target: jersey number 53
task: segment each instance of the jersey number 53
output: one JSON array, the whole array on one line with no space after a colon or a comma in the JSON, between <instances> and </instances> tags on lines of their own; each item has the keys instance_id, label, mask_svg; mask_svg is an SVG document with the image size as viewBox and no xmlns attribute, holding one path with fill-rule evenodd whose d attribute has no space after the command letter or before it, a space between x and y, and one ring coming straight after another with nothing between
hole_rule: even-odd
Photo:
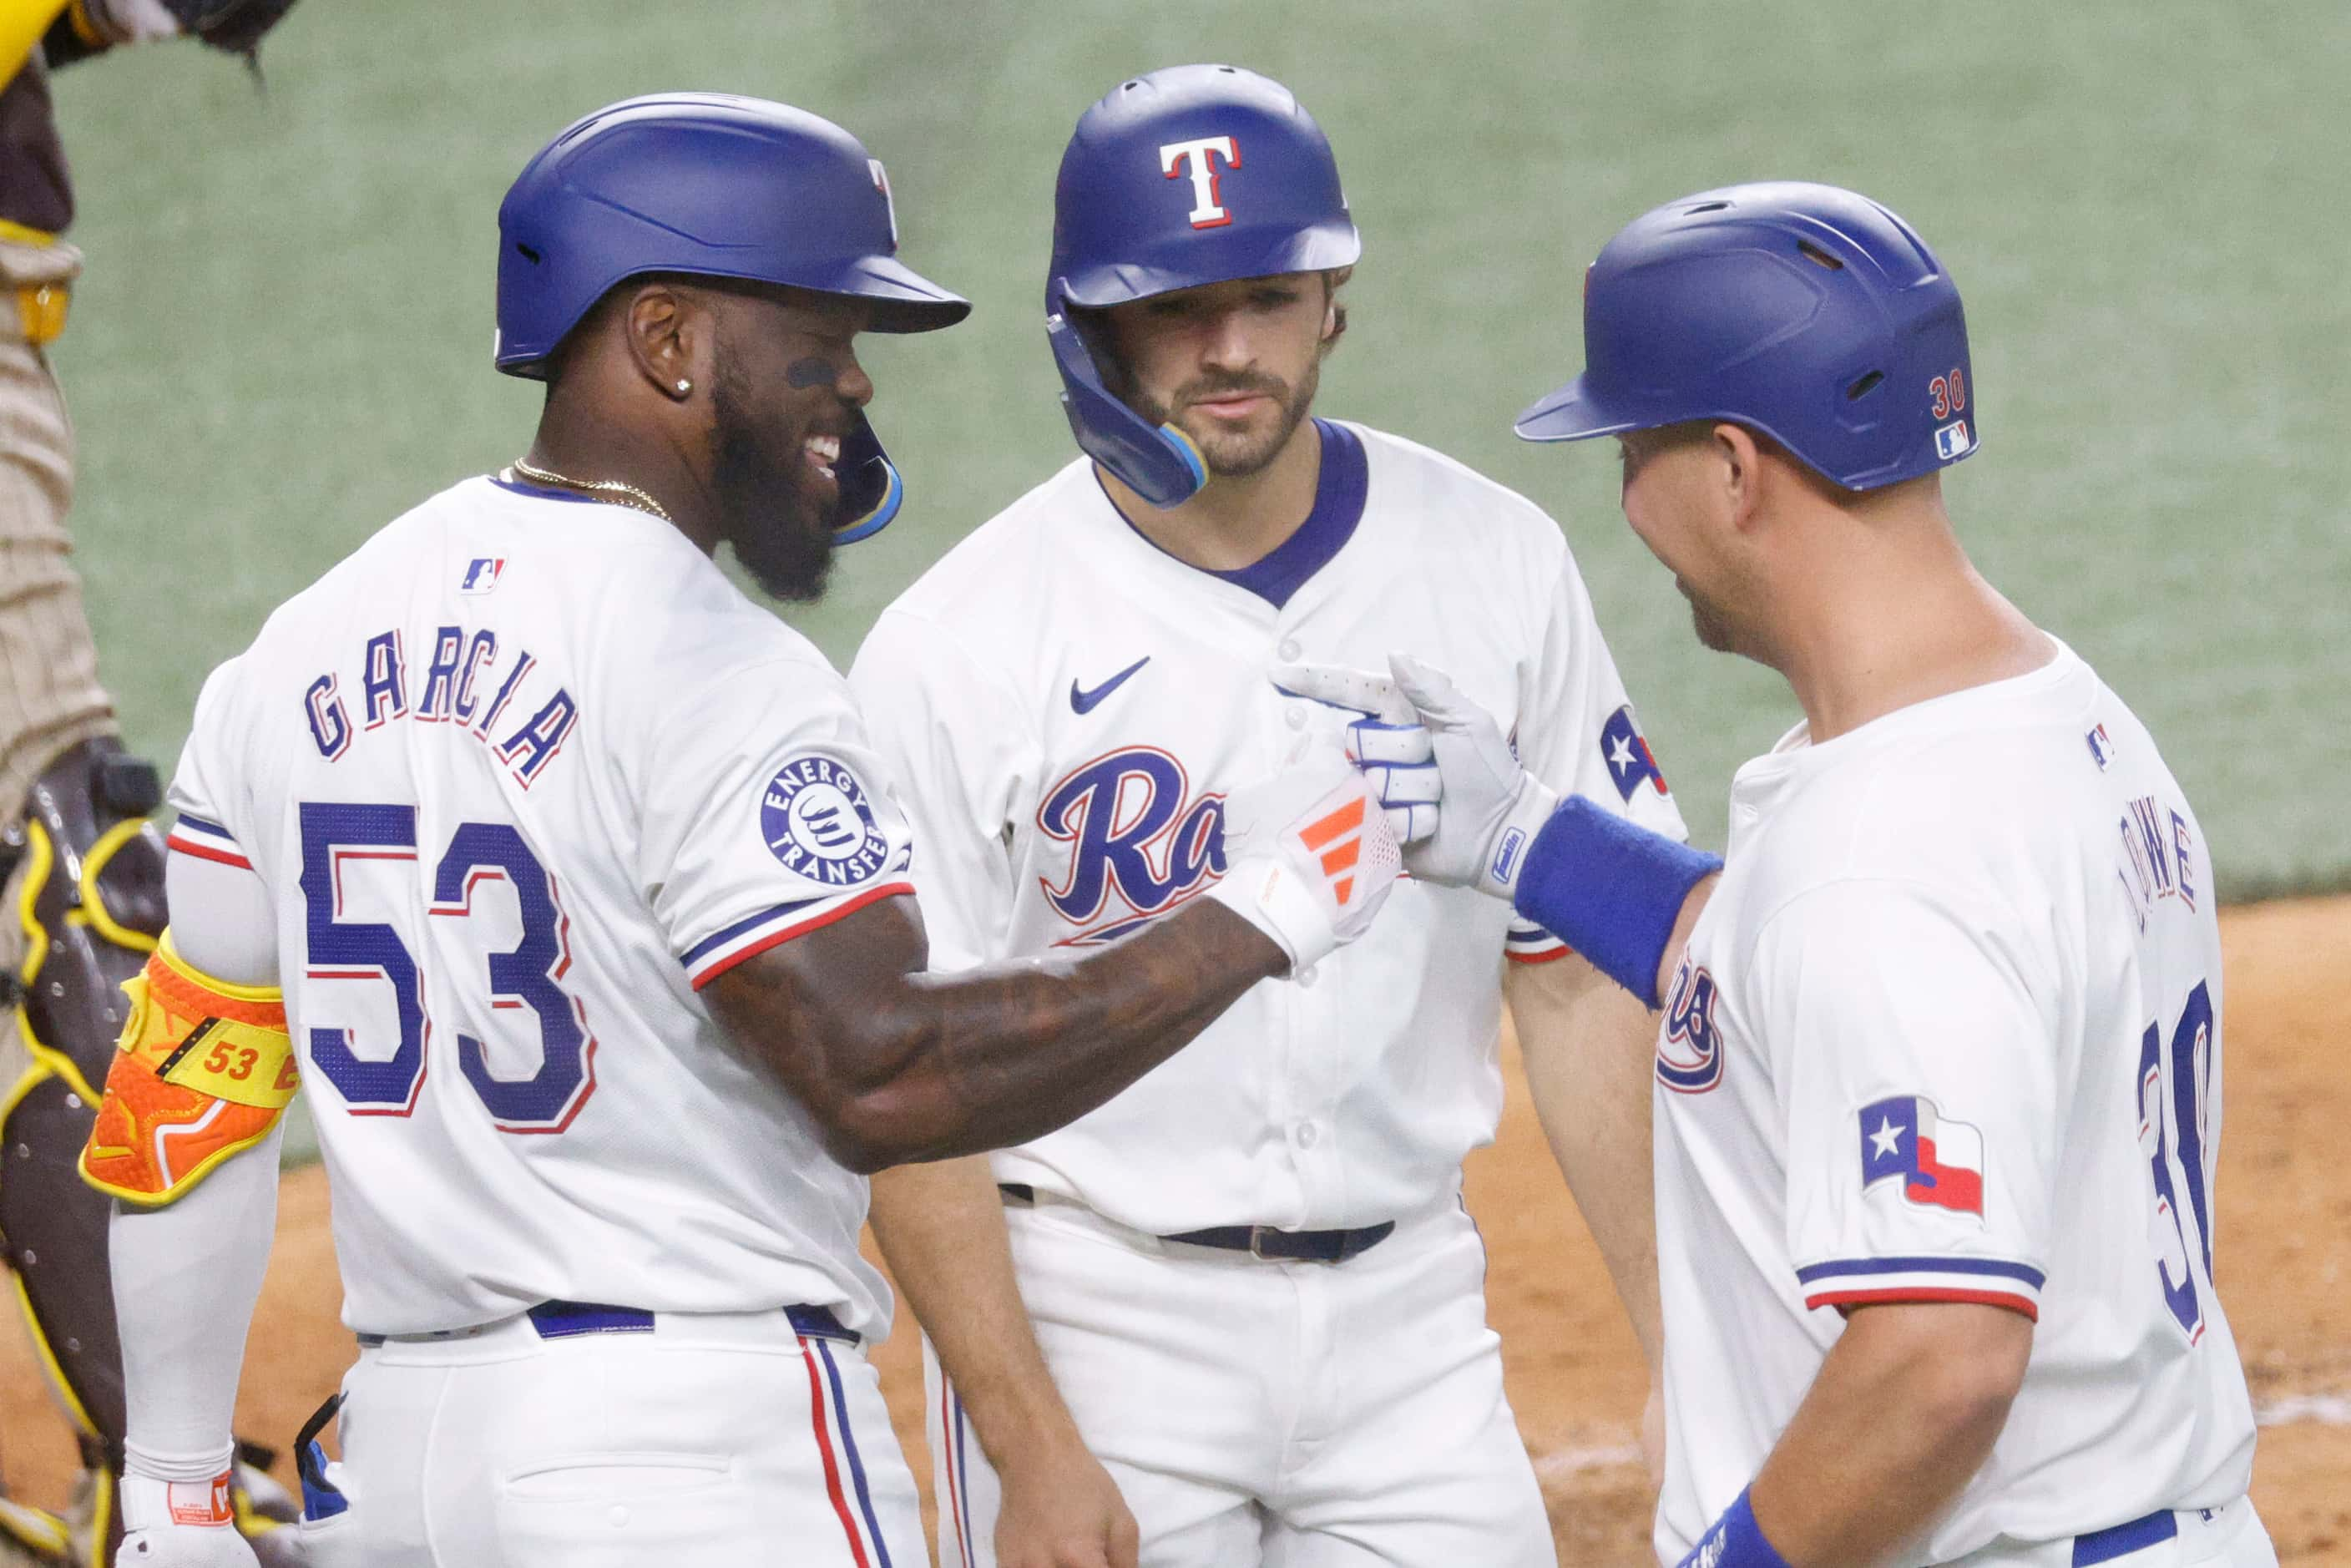
<instances>
[{"instance_id":1,"label":"jersey number 53","mask_svg":"<svg viewBox=\"0 0 2351 1568\"><path fill-rule=\"evenodd\" d=\"M458 1067L499 1128L513 1133L560 1133L592 1093L594 1043L582 1007L559 983L569 966L568 929L554 880L510 823L467 821L456 827L434 872L429 919L471 917L475 890L484 881L505 880L514 890L522 933L515 947L487 956L487 977L492 1009L527 1009L536 1016L542 1061L534 1075L518 1079L492 1076L481 1040L460 1030L456 1036ZM350 1029L309 1028L308 1053L356 1115L408 1115L426 1074L433 1029L412 944L391 924L344 919L343 873L352 860L417 860L416 810L412 805L306 801L300 805L303 890L307 914L306 991L322 981L371 981L392 987L399 1037L392 1052L360 1055Z\"/></svg>"}]
</instances>

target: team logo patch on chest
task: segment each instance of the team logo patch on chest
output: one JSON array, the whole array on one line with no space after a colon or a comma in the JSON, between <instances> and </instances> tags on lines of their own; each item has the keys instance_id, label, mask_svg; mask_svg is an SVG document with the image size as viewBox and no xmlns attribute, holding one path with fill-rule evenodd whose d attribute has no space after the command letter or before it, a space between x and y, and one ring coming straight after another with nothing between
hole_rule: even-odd
<instances>
[{"instance_id":1,"label":"team logo patch on chest","mask_svg":"<svg viewBox=\"0 0 2351 1568\"><path fill-rule=\"evenodd\" d=\"M889 841L873 817L866 787L848 767L827 756L804 756L787 761L763 789L759 809L762 837L778 861L795 873L831 887L852 888L880 875L889 856Z\"/></svg>"},{"instance_id":2,"label":"team logo patch on chest","mask_svg":"<svg viewBox=\"0 0 2351 1568\"><path fill-rule=\"evenodd\" d=\"M1687 1095L1707 1092L1719 1085L1725 1067L1720 1039L1714 1019L1719 988L1704 966L1694 966L1686 956L1677 969L1670 992L1656 1051L1656 1077L1668 1089Z\"/></svg>"},{"instance_id":3,"label":"team logo patch on chest","mask_svg":"<svg viewBox=\"0 0 2351 1568\"><path fill-rule=\"evenodd\" d=\"M1122 748L1073 768L1047 791L1036 821L1048 839L1070 846L1067 874L1057 883L1050 874L1039 879L1048 903L1061 918L1080 930L1061 945L1082 945L1109 941L1165 911L1225 873L1222 793L1190 794L1186 768L1174 756L1155 747L1139 746Z\"/></svg>"}]
</instances>

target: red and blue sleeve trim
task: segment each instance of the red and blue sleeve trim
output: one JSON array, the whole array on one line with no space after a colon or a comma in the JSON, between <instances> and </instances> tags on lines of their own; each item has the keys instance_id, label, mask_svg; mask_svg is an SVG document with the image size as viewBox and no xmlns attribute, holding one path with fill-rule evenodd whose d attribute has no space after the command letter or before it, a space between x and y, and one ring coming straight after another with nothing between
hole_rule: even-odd
<instances>
[{"instance_id":1,"label":"red and blue sleeve trim","mask_svg":"<svg viewBox=\"0 0 2351 1568\"><path fill-rule=\"evenodd\" d=\"M1511 961L1525 964L1547 963L1570 956L1574 950L1559 938L1539 925L1514 920L1508 928L1504 950L1506 957Z\"/></svg>"},{"instance_id":2,"label":"red and blue sleeve trim","mask_svg":"<svg viewBox=\"0 0 2351 1568\"><path fill-rule=\"evenodd\" d=\"M179 817L166 841L168 849L203 859L251 871L251 862L225 827L210 821L183 813Z\"/></svg>"},{"instance_id":3,"label":"red and blue sleeve trim","mask_svg":"<svg viewBox=\"0 0 2351 1568\"><path fill-rule=\"evenodd\" d=\"M899 894L914 894L914 884L904 880L884 883L844 895L800 901L777 905L730 925L691 947L680 959L695 989L701 989L723 973L757 954L841 919L878 900Z\"/></svg>"},{"instance_id":4,"label":"red and blue sleeve trim","mask_svg":"<svg viewBox=\"0 0 2351 1568\"><path fill-rule=\"evenodd\" d=\"M1955 1257L1884 1257L1830 1260L1797 1269L1798 1282L1806 1288L1805 1303L1808 1309L1899 1302L1952 1301L2001 1306L2037 1322L2040 1295L2045 1281L2045 1272L2026 1264L2008 1260Z\"/></svg>"}]
</instances>

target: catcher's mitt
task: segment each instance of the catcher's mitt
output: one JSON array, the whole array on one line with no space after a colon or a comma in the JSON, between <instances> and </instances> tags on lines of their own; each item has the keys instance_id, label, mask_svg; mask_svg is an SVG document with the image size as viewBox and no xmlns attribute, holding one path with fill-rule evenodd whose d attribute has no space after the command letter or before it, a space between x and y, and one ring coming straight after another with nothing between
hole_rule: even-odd
<instances>
[{"instance_id":1,"label":"catcher's mitt","mask_svg":"<svg viewBox=\"0 0 2351 1568\"><path fill-rule=\"evenodd\" d=\"M162 0L181 24L183 32L214 47L251 59L256 56L262 38L283 19L297 0Z\"/></svg>"},{"instance_id":2,"label":"catcher's mitt","mask_svg":"<svg viewBox=\"0 0 2351 1568\"><path fill-rule=\"evenodd\" d=\"M71 0L57 33L52 35L52 65L118 45L185 35L252 62L262 39L289 11L296 0Z\"/></svg>"}]
</instances>

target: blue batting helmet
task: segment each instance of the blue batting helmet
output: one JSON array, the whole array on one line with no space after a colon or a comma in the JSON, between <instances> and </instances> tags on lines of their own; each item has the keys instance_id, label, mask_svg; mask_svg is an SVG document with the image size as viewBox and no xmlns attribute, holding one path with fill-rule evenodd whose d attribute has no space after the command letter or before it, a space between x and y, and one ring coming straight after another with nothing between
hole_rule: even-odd
<instances>
[{"instance_id":1,"label":"blue batting helmet","mask_svg":"<svg viewBox=\"0 0 2351 1568\"><path fill-rule=\"evenodd\" d=\"M495 364L504 373L545 380L555 348L611 288L632 277L671 272L751 281L860 299L871 305L870 330L914 333L951 326L971 307L897 261L894 213L883 168L852 135L820 117L769 100L720 94L669 93L622 100L574 122L529 162L500 207ZM904 486L862 413L843 442L839 465L845 522L836 537L842 543L877 532L899 509Z\"/></svg>"},{"instance_id":2,"label":"blue batting helmet","mask_svg":"<svg viewBox=\"0 0 2351 1568\"><path fill-rule=\"evenodd\" d=\"M1107 389L1076 310L1094 309L1212 283L1352 266L1361 252L1332 152L1321 128L1284 87L1262 76L1228 65L1192 65L1164 69L1124 81L1081 116L1060 166L1046 300L1048 335L1064 386L1062 401L1080 447L1152 504L1169 507L1191 497L1207 480L1205 465L1189 438L1172 424L1150 425Z\"/></svg>"},{"instance_id":3,"label":"blue batting helmet","mask_svg":"<svg viewBox=\"0 0 2351 1568\"><path fill-rule=\"evenodd\" d=\"M1968 455L1980 444L1970 401L1971 374L1960 297L1941 264L1916 232L1890 210L1848 190L1806 183L1758 183L1699 193L1646 213L1610 239L1586 274L1584 307L1586 369L1581 376L1524 411L1515 430L1531 441L1574 440L1708 418L1740 423L1764 432L1811 467L1846 489L1871 489L1935 471Z\"/></svg>"}]
</instances>

